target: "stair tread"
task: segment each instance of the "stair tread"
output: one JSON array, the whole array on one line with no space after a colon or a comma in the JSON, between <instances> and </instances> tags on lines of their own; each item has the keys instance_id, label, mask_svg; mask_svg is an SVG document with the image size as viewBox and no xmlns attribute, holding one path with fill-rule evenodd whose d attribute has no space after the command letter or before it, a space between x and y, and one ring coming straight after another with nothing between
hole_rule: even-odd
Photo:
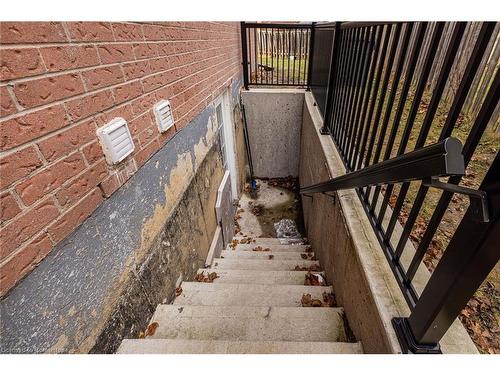
<instances>
[{"instance_id":1,"label":"stair tread","mask_svg":"<svg viewBox=\"0 0 500 375\"><path fill-rule=\"evenodd\" d=\"M247 354L354 354L360 354L363 352L361 343L331 342L318 342L304 341L300 342L286 341L247 341L225 340L195 340L173 339L140 340L132 339L124 339L117 352L119 354Z\"/></svg>"},{"instance_id":2,"label":"stair tread","mask_svg":"<svg viewBox=\"0 0 500 375\"><path fill-rule=\"evenodd\" d=\"M312 267L319 267L319 261L313 261L300 259L294 260L270 259L234 259L218 258L213 260L212 267L214 270L218 269L263 270L295 270L296 266L309 268Z\"/></svg>"},{"instance_id":3,"label":"stair tread","mask_svg":"<svg viewBox=\"0 0 500 375\"><path fill-rule=\"evenodd\" d=\"M243 251L223 250L221 253L221 258L226 259L264 259L269 260L269 255L273 255L273 259L280 260L311 260L315 253L310 252L310 253L290 251Z\"/></svg>"},{"instance_id":4,"label":"stair tread","mask_svg":"<svg viewBox=\"0 0 500 375\"><path fill-rule=\"evenodd\" d=\"M323 292L332 293L332 286L279 285L275 284L271 285L249 284L200 283L198 282L186 282L181 285L182 291L180 295L176 297L173 303L175 305L236 306L293 306L300 307L303 294L311 294L312 299L323 299Z\"/></svg>"},{"instance_id":5,"label":"stair tread","mask_svg":"<svg viewBox=\"0 0 500 375\"><path fill-rule=\"evenodd\" d=\"M255 340L288 341L345 341L346 337L342 318L343 308L284 307L200 306L159 305L151 321L158 322L155 334L147 339L168 338L195 339L215 339L251 341Z\"/></svg>"},{"instance_id":6,"label":"stair tread","mask_svg":"<svg viewBox=\"0 0 500 375\"><path fill-rule=\"evenodd\" d=\"M233 249L229 244L226 250L231 251L239 252L246 251L253 251L253 249L260 246L262 248L268 248L272 251L287 252L294 252L301 253L305 252L311 246L307 245L291 244L292 245L278 244L263 244L254 243L250 244L237 244Z\"/></svg>"},{"instance_id":7,"label":"stair tread","mask_svg":"<svg viewBox=\"0 0 500 375\"><path fill-rule=\"evenodd\" d=\"M216 270L212 269L199 269L198 273L202 272L206 275L212 272L216 273L218 277L212 281L215 283L244 284L270 284L293 285L304 285L305 277L307 271L283 271L241 270L219 269ZM314 273L324 275L320 272L312 272Z\"/></svg>"}]
</instances>

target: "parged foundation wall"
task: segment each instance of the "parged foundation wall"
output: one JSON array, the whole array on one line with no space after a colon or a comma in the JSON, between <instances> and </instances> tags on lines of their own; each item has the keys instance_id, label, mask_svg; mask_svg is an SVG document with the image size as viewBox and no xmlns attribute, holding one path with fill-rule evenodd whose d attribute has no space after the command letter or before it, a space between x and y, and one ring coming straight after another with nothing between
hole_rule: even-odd
<instances>
[{"instance_id":1,"label":"parged foundation wall","mask_svg":"<svg viewBox=\"0 0 500 375\"><path fill-rule=\"evenodd\" d=\"M140 330L144 330L157 304L171 301L178 280L192 278L199 267L203 266L216 225L214 206L218 187L223 174L216 138L216 128L213 105L209 105L189 124L180 131L159 151L119 190L99 207L73 234L54 249L43 262L1 301L1 351L11 353L60 352L113 352L124 337L137 337ZM241 81L232 84L232 105L236 104Z\"/></svg>"}]
</instances>

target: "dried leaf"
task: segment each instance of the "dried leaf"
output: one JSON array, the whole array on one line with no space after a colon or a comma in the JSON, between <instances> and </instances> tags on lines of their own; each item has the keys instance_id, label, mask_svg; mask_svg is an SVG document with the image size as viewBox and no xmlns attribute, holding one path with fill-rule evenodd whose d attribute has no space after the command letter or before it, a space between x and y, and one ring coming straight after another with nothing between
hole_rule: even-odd
<instances>
[{"instance_id":1,"label":"dried leaf","mask_svg":"<svg viewBox=\"0 0 500 375\"><path fill-rule=\"evenodd\" d=\"M152 336L155 334L157 327L158 329L159 323L155 322L154 322L149 325L144 333L144 338L148 336Z\"/></svg>"},{"instance_id":2,"label":"dried leaf","mask_svg":"<svg viewBox=\"0 0 500 375\"><path fill-rule=\"evenodd\" d=\"M175 295L178 296L182 293L182 289L180 286L176 288L175 291Z\"/></svg>"}]
</instances>

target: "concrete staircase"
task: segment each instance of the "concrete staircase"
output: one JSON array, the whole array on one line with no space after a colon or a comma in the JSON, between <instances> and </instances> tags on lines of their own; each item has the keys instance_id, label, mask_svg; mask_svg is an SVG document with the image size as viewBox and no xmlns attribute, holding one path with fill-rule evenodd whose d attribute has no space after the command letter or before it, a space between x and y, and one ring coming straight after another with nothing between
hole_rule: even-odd
<instances>
[{"instance_id":1,"label":"concrete staircase","mask_svg":"<svg viewBox=\"0 0 500 375\"><path fill-rule=\"evenodd\" d=\"M117 353L219 353L302 353L306 354L333 353L363 353L360 342L347 342L344 312L341 307L303 307L303 302L308 306L308 301L323 302L332 292L332 286L304 285L308 271L295 269L312 269L314 275L320 274L318 261L314 260L314 255L306 245L291 244L283 245L275 238L258 238L247 244L239 243L222 251L220 258L214 259L210 268L199 269L197 281L182 283L177 296L171 305L159 305L151 321L150 328L155 332L144 339L125 339ZM330 300L322 305L331 305ZM244 237L234 239L240 242Z\"/></svg>"}]
</instances>

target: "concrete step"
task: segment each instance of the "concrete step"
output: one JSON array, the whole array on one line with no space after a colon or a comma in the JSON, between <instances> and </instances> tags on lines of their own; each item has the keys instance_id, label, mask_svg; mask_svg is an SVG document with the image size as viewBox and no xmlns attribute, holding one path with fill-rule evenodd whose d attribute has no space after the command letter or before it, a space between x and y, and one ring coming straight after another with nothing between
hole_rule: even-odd
<instances>
[{"instance_id":1,"label":"concrete step","mask_svg":"<svg viewBox=\"0 0 500 375\"><path fill-rule=\"evenodd\" d=\"M271 307L223 306L159 305L151 321L159 324L154 335L147 338L154 339L162 338L179 339L216 340L265 341L346 341L342 314L343 308L313 307L306 308L298 307Z\"/></svg>"},{"instance_id":2,"label":"concrete step","mask_svg":"<svg viewBox=\"0 0 500 375\"><path fill-rule=\"evenodd\" d=\"M314 270L319 271L319 261L302 260L304 259L296 260L264 259L263 260L257 259L225 259L217 258L213 260L212 269L215 271L219 269L246 270L295 270L296 266L309 268L316 267Z\"/></svg>"},{"instance_id":3,"label":"concrete step","mask_svg":"<svg viewBox=\"0 0 500 375\"><path fill-rule=\"evenodd\" d=\"M314 253L304 253L292 251L243 251L223 250L221 253L221 258L228 259L262 259L269 260L269 256L276 260L301 260L305 259L310 260L314 255Z\"/></svg>"},{"instance_id":4,"label":"concrete step","mask_svg":"<svg viewBox=\"0 0 500 375\"><path fill-rule=\"evenodd\" d=\"M266 237L250 237L252 236L248 237L252 240L251 244L262 245L285 245L302 243L302 239L301 241L293 240L287 240L282 238ZM241 242L243 240L247 240L248 238L241 236L235 236L232 238L239 241L237 242Z\"/></svg>"},{"instance_id":5,"label":"concrete step","mask_svg":"<svg viewBox=\"0 0 500 375\"><path fill-rule=\"evenodd\" d=\"M309 342L271 341L239 341L217 340L193 340L171 339L141 340L133 339L125 339L118 350L117 354L363 354L361 343L327 342Z\"/></svg>"},{"instance_id":6,"label":"concrete step","mask_svg":"<svg viewBox=\"0 0 500 375\"><path fill-rule=\"evenodd\" d=\"M216 272L218 277L212 281L215 283L238 284L270 284L293 285L304 285L305 279L306 271L269 271L247 270L230 270L220 269L216 270L210 269L199 269L198 273L203 272L207 277L210 272ZM324 274L320 272L315 272L315 274L321 274L324 278Z\"/></svg>"},{"instance_id":7,"label":"concrete step","mask_svg":"<svg viewBox=\"0 0 500 375\"><path fill-rule=\"evenodd\" d=\"M272 251L281 252L290 252L305 253L309 246L310 245L302 245L294 244L290 245L272 244L267 244L269 245L263 244L237 244L234 249L228 245L226 250L231 251L247 251L254 252L253 249L259 246L264 249L268 248Z\"/></svg>"},{"instance_id":8,"label":"concrete step","mask_svg":"<svg viewBox=\"0 0 500 375\"><path fill-rule=\"evenodd\" d=\"M173 303L175 305L229 306L267 306L300 307L303 294L309 293L313 299L323 299L323 292L332 293L332 286L279 285L239 284L210 283L192 282L183 282L181 285L182 291L180 295L176 297Z\"/></svg>"}]
</instances>

